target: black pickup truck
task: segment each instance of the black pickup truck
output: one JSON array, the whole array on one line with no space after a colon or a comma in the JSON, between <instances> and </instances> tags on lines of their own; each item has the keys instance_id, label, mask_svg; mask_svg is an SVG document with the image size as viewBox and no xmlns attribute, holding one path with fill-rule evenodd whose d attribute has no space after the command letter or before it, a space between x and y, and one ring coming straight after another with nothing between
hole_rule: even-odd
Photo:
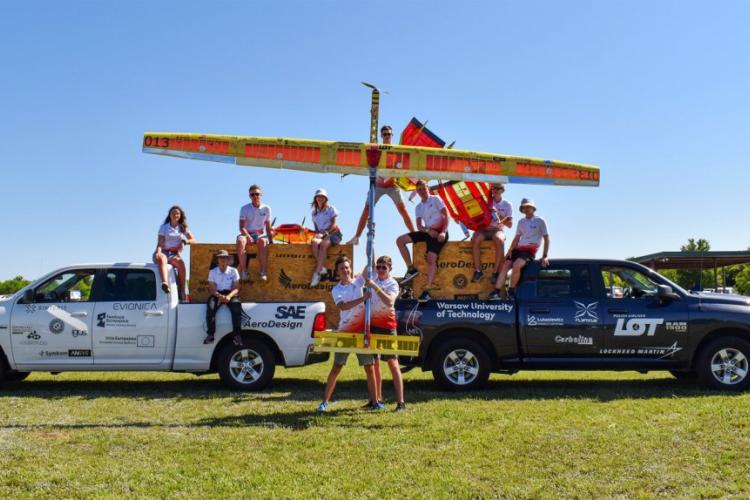
<instances>
[{"instance_id":1,"label":"black pickup truck","mask_svg":"<svg viewBox=\"0 0 750 500\"><path fill-rule=\"evenodd\" d=\"M396 306L399 318L399 331L422 336L419 358L402 359L402 363L431 370L438 385L451 389L471 389L481 387L492 372L512 374L520 370L667 370L678 378L695 379L712 388L727 390L745 390L750 382L750 298L745 296L688 292L652 270L630 261L582 259L557 259L544 269L535 260L525 269L514 300L492 301L463 297L459 300L434 300L424 303L411 300L398 300Z\"/></svg>"}]
</instances>

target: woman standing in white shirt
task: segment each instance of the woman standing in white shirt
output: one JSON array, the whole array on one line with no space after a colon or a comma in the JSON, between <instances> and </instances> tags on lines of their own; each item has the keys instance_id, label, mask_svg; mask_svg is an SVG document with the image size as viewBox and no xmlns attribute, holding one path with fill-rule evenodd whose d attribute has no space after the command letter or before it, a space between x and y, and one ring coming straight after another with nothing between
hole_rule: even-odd
<instances>
[{"instance_id":1,"label":"woman standing in white shirt","mask_svg":"<svg viewBox=\"0 0 750 500\"><path fill-rule=\"evenodd\" d=\"M179 300L184 300L186 273L184 261L180 258L180 253L184 245L196 242L188 227L186 214L182 208L175 205L170 208L164 222L159 229L156 249L153 255L153 262L159 265L160 276L162 281L163 292L170 293L168 281L168 265L172 265L177 269L178 293Z\"/></svg>"}]
</instances>

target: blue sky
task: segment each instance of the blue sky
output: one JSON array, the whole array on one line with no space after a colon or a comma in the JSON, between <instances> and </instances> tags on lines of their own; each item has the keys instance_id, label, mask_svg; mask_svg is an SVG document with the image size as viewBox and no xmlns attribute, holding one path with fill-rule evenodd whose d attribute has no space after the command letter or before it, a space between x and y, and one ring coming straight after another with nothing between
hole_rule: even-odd
<instances>
[{"instance_id":1,"label":"blue sky","mask_svg":"<svg viewBox=\"0 0 750 500\"><path fill-rule=\"evenodd\" d=\"M2 159L0 280L20 274L32 279L58 266L79 262L150 260L158 226L172 203L183 205L199 242L232 242L240 206L247 202L247 186L260 183L279 223L302 221L315 188L326 187L340 212L346 239L354 230L366 194L366 179L268 170L143 155L140 150L143 131L201 132L363 141L368 138L369 94L358 82L370 80L391 93L381 100L381 122L400 130L412 116L428 121L431 129L460 148L588 163L602 167L600 188L509 185L505 196L516 206L522 197L534 198L551 231L551 256L625 257L676 249L690 237L707 237L715 250L739 250L750 246L747 187L750 150L750 42L747 36L749 2L632 1L430 2L54 2L29 1L6 4L0 22L0 51L4 68L0 80L0 155ZM403 229L394 207L385 198L378 206L378 252L398 256L392 241ZM354 258L363 263L363 244ZM452 225L451 237L460 237L460 230Z\"/></svg>"}]
</instances>

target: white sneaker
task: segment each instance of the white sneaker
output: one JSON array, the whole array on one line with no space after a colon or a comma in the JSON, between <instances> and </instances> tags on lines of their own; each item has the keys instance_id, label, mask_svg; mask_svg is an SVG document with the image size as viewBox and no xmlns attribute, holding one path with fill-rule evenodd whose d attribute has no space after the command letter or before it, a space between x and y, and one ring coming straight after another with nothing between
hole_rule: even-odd
<instances>
[{"instance_id":1,"label":"white sneaker","mask_svg":"<svg viewBox=\"0 0 750 500\"><path fill-rule=\"evenodd\" d=\"M260 280L266 282L268 280L266 272L261 272L260 275Z\"/></svg>"},{"instance_id":2,"label":"white sneaker","mask_svg":"<svg viewBox=\"0 0 750 500\"><path fill-rule=\"evenodd\" d=\"M320 274L317 272L315 272L312 277L310 284L311 287L316 287L320 282Z\"/></svg>"},{"instance_id":3,"label":"white sneaker","mask_svg":"<svg viewBox=\"0 0 750 500\"><path fill-rule=\"evenodd\" d=\"M327 268L323 267L320 271L319 274L321 278L328 275L329 271L328 272Z\"/></svg>"},{"instance_id":4,"label":"white sneaker","mask_svg":"<svg viewBox=\"0 0 750 500\"><path fill-rule=\"evenodd\" d=\"M358 245L359 243L359 237L355 236L346 242L347 245Z\"/></svg>"}]
</instances>

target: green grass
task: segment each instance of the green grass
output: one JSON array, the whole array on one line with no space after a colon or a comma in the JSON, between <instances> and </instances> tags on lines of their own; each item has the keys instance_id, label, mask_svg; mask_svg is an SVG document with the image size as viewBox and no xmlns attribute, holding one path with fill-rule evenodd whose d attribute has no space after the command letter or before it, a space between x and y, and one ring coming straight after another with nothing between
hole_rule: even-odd
<instances>
[{"instance_id":1,"label":"green grass","mask_svg":"<svg viewBox=\"0 0 750 500\"><path fill-rule=\"evenodd\" d=\"M34 374L26 381L0 390L0 498L120 496L169 497L466 497L739 496L750 496L750 394L732 395L701 390L663 374L544 372L492 377L486 391L454 395L434 389L430 375L416 370L406 374L408 413L368 413L357 409L366 400L364 378L353 359L344 371L330 415L315 415L329 364L278 371L273 387L258 394L226 391L215 376L148 373ZM385 396L392 399L392 389L385 383Z\"/></svg>"}]
</instances>

